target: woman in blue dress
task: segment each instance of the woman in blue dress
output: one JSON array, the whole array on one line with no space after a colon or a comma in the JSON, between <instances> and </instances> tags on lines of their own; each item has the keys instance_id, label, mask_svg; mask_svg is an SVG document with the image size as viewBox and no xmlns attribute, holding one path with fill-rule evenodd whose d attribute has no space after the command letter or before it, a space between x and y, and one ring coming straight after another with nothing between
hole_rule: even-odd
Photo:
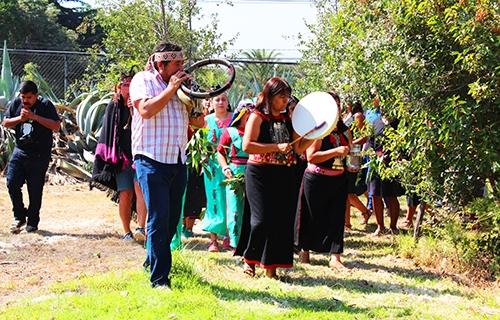
<instances>
[{"instance_id":1,"label":"woman in blue dress","mask_svg":"<svg viewBox=\"0 0 500 320\"><path fill-rule=\"evenodd\" d=\"M237 175L241 175L245 173L246 166L248 158L248 154L242 150L242 145L245 126L249 116L249 107L253 107L252 103L246 104L243 102L238 106L234 112L231 124L222 134L218 148L218 159L224 175L227 179L233 178ZM226 196L226 201L227 209L226 214L227 230L229 238L229 242L232 249L236 248L240 238L245 202L245 196L243 188L236 188L229 184L225 184Z\"/></svg>"},{"instance_id":2,"label":"woman in blue dress","mask_svg":"<svg viewBox=\"0 0 500 320\"><path fill-rule=\"evenodd\" d=\"M207 172L204 173L204 180L207 205L202 225L203 230L210 233L210 242L208 250L211 252L220 252L218 240L218 236L226 237L227 233L226 222L226 192L225 187L222 183L225 178L217 158L217 152L215 152L209 157ZM229 107L228 96L224 93L211 99L211 104L214 108L215 112L206 116L205 119L209 132L207 138L208 140L216 150L222 133L230 124L232 113L228 111ZM223 247L230 247L227 238L223 243Z\"/></svg>"}]
</instances>

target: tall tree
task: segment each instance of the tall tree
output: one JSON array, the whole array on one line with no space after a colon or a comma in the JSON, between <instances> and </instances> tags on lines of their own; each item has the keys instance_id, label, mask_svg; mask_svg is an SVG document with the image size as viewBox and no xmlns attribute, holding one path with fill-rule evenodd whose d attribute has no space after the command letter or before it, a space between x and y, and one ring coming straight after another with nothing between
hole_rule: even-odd
<instances>
[{"instance_id":1,"label":"tall tree","mask_svg":"<svg viewBox=\"0 0 500 320\"><path fill-rule=\"evenodd\" d=\"M92 8L92 7L83 1L79 0L50 0L48 1L58 9L57 22L63 27L75 32L77 36L76 43L80 49L90 48L93 44L101 44L104 34L102 27L96 21L97 10ZM69 3L73 7L66 7Z\"/></svg>"},{"instance_id":2,"label":"tall tree","mask_svg":"<svg viewBox=\"0 0 500 320\"><path fill-rule=\"evenodd\" d=\"M299 82L302 91L334 89L355 96L370 104L369 92L375 89L381 97L386 113L401 120L397 131L389 131L386 148L392 151L393 162L390 168L382 164L381 173L387 177L398 175L409 189L414 189L429 199L443 198L454 205L468 203L477 192L477 186L490 179L498 198L499 158L500 131L498 109L500 95L498 90L500 79L498 75L500 44L498 40L500 19L498 2L493 0L466 1L444 0L408 0L400 1L377 0L373 1L341 1L338 12L320 2L319 23L312 31L315 35L304 55L302 68L307 75Z\"/></svg>"},{"instance_id":3,"label":"tall tree","mask_svg":"<svg viewBox=\"0 0 500 320\"><path fill-rule=\"evenodd\" d=\"M199 17L200 11L195 2L186 0L178 1L138 0L131 1L124 0L103 1L97 16L97 21L104 28L105 36L101 47L96 48L97 52L105 52L109 61L104 67L103 73L116 77L120 73L135 65L142 67L157 43L161 40L167 40L181 45L190 59L197 60L220 55L234 39L223 41L217 29L217 20L213 19L210 25L200 29L190 29L190 20ZM165 12L166 23L164 25L161 14L162 10L162 5L166 5ZM164 30L167 26L168 30Z\"/></svg>"},{"instance_id":4,"label":"tall tree","mask_svg":"<svg viewBox=\"0 0 500 320\"><path fill-rule=\"evenodd\" d=\"M57 21L57 16L59 12L56 6L48 0L5 0L0 3L0 34L1 40L7 40L9 47L36 49L55 49L60 50L69 49L73 50L76 49L75 38L76 40L76 33L61 26Z\"/></svg>"}]
</instances>

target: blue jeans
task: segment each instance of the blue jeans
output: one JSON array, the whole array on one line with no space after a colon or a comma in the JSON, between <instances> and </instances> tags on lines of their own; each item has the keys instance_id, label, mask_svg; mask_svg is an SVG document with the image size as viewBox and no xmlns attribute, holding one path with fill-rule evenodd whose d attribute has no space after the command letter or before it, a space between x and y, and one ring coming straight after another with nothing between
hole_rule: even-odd
<instances>
[{"instance_id":1,"label":"blue jeans","mask_svg":"<svg viewBox=\"0 0 500 320\"><path fill-rule=\"evenodd\" d=\"M169 275L172 263L170 244L175 233L180 217L182 206L182 198L186 183L187 177L186 165L181 163L173 164L167 164L161 163L141 155L137 155L134 160L138 181L142 190L148 213L147 224L147 255L146 259L150 264L151 274L150 279L152 287L163 285L170 285Z\"/></svg>"},{"instance_id":2,"label":"blue jeans","mask_svg":"<svg viewBox=\"0 0 500 320\"><path fill-rule=\"evenodd\" d=\"M17 148L15 148L8 164L7 175L7 186L13 207L14 219L24 222L27 220L27 224L37 228L40 220L40 211L42 200L43 188L45 181L45 177L50 159L50 155L29 154ZM29 198L29 207L26 209L23 202L22 187L26 181Z\"/></svg>"}]
</instances>

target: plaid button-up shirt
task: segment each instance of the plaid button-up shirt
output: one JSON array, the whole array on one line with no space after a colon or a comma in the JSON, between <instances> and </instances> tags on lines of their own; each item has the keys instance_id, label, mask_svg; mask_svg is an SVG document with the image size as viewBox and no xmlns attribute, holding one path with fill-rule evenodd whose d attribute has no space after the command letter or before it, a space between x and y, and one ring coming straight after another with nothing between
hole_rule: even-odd
<instances>
[{"instance_id":1,"label":"plaid button-up shirt","mask_svg":"<svg viewBox=\"0 0 500 320\"><path fill-rule=\"evenodd\" d=\"M171 164L177 163L180 152L182 163L186 161L187 132L189 120L187 110L175 94L163 109L150 119L145 119L141 117L137 109L133 107L132 128L132 152L134 156L140 154L162 163ZM130 87L130 97L133 102L140 100L154 97L158 95L167 88L168 84L164 81L158 72L155 69L153 72L147 71L143 71L136 74L133 78Z\"/></svg>"}]
</instances>

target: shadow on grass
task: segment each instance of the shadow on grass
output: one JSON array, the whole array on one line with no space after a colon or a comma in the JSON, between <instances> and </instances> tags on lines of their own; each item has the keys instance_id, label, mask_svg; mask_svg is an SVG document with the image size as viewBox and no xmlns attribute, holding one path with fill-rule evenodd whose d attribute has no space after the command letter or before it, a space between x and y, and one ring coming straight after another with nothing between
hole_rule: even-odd
<instances>
[{"instance_id":1,"label":"shadow on grass","mask_svg":"<svg viewBox=\"0 0 500 320\"><path fill-rule=\"evenodd\" d=\"M445 276L451 278L454 282L459 283L464 283L461 279L451 274L442 274L425 271L419 268L412 269L397 267L396 266L388 267L387 266L374 264L359 260L353 260L349 263L358 269L367 270L381 270L409 279L421 281L430 280L440 280ZM443 290L442 293L449 293L457 295L468 296L457 291L449 290Z\"/></svg>"},{"instance_id":2,"label":"shadow on grass","mask_svg":"<svg viewBox=\"0 0 500 320\"><path fill-rule=\"evenodd\" d=\"M348 305L334 297L318 299L312 299L301 296L281 296L260 290L253 290L229 288L213 284L209 284L214 293L219 299L227 301L244 301L246 302L259 301L266 304L272 304L287 309L294 309L319 312L326 311L332 311L345 312L353 314L365 314L369 312L369 309L352 306Z\"/></svg>"},{"instance_id":3,"label":"shadow on grass","mask_svg":"<svg viewBox=\"0 0 500 320\"><path fill-rule=\"evenodd\" d=\"M387 257L389 253L383 252L365 252L359 251L355 250L357 251L349 251L345 252L342 256L351 260L356 258L361 259L369 259ZM328 259L327 255L325 255L325 259Z\"/></svg>"},{"instance_id":4,"label":"shadow on grass","mask_svg":"<svg viewBox=\"0 0 500 320\"><path fill-rule=\"evenodd\" d=\"M348 263L358 269L367 270L374 270L372 271L382 270L403 277L411 279L426 280L437 280L443 277L439 274L425 271L419 268L412 269L393 266L390 267L382 265L376 264L371 263L360 260L353 260Z\"/></svg>"},{"instance_id":5,"label":"shadow on grass","mask_svg":"<svg viewBox=\"0 0 500 320\"><path fill-rule=\"evenodd\" d=\"M193 268L188 259L183 258L178 256L174 261L174 265L171 276L174 290L180 290L188 292L193 288L206 287L219 299L225 301L260 302L264 304L277 306L284 309L288 309L291 312L303 310L311 312L319 312L330 311L344 312L354 314L366 314L371 310L348 305L332 296L328 298L314 299L305 297L299 293L293 293L287 296L281 293L271 293L264 289L234 288L239 284L222 284L212 283L203 278ZM217 256L218 263L229 264L235 264L234 260L227 257Z\"/></svg>"},{"instance_id":6,"label":"shadow on grass","mask_svg":"<svg viewBox=\"0 0 500 320\"><path fill-rule=\"evenodd\" d=\"M376 249L389 249L394 245L389 241L376 241L375 239L371 239L368 237L361 238L357 238L347 237L345 240L344 248L351 248L355 249L359 248Z\"/></svg>"},{"instance_id":7,"label":"shadow on grass","mask_svg":"<svg viewBox=\"0 0 500 320\"><path fill-rule=\"evenodd\" d=\"M398 284L391 282L385 283L366 279L348 279L348 273L345 273L346 278L337 278L337 276L342 277L342 274L339 275L325 276L320 275L312 277L306 274L304 269L297 264L291 271L279 276L279 281L286 283L308 287L321 286L326 286L332 288L342 288L363 293L381 293L388 292L408 294L423 295L434 297L445 294L449 294L457 296L468 296L458 290L448 289L429 289L413 285ZM359 268L359 263L363 264L366 270L382 270L415 280L440 279L438 275L420 270L413 270L395 267L392 268L356 261L347 264L348 265L355 265ZM216 258L218 264L237 267L241 267L234 258L220 256ZM322 261L321 265L327 266L328 260Z\"/></svg>"},{"instance_id":8,"label":"shadow on grass","mask_svg":"<svg viewBox=\"0 0 500 320\"><path fill-rule=\"evenodd\" d=\"M345 237L351 237L355 238L366 237L368 236L376 230L376 226L369 225L367 226L357 227L353 227L353 229L349 231L345 231Z\"/></svg>"},{"instance_id":9,"label":"shadow on grass","mask_svg":"<svg viewBox=\"0 0 500 320\"><path fill-rule=\"evenodd\" d=\"M331 288L342 288L350 291L354 291L362 293L385 293L387 292L405 294L411 294L423 296L436 297L440 296L444 294L449 294L457 296L467 296L458 290L446 289L430 289L411 285L407 285L392 283L387 283L363 279L350 279L326 277L312 277L305 275L292 275L288 276L282 277L282 281L304 286L327 286Z\"/></svg>"}]
</instances>

